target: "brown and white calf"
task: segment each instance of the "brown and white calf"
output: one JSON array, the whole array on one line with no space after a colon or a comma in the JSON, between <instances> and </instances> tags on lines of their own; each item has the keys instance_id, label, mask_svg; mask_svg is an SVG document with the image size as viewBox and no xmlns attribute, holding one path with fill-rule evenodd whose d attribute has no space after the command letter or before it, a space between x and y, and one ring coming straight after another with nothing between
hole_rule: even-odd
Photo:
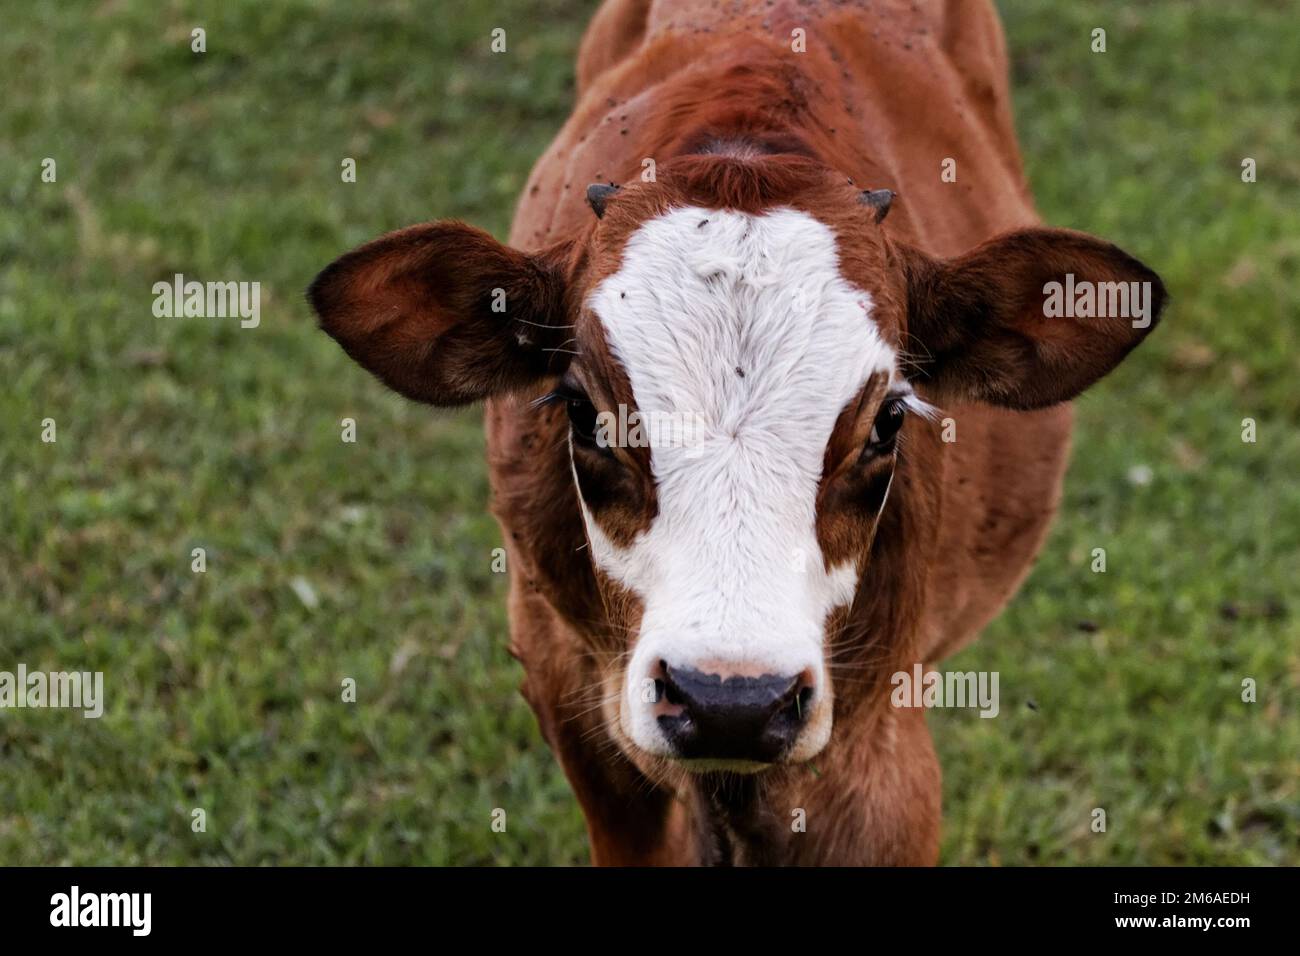
<instances>
[{"instance_id":1,"label":"brown and white calf","mask_svg":"<svg viewBox=\"0 0 1300 956\"><path fill-rule=\"evenodd\" d=\"M1038 227L1013 136L1003 38L992 6L982 2L608 0L581 43L576 110L531 175L507 246L467 224L439 221L395 231L343 256L323 271L308 293L324 328L355 360L405 396L442 407L485 399L494 505L509 550L512 649L526 670L523 689L585 812L596 863L934 863L938 852L941 777L922 710L890 706L890 675L941 660L971 640L1009 598L1027 572L1057 503L1071 429L1070 400L1115 366L1153 327L1165 295L1156 274L1114 246L1081 233ZM1046 289L1053 283L1140 283L1150 296L1140 316L1063 317L1046 306ZM673 423L637 442L636 417ZM942 418L953 419L956 441L944 441Z\"/></svg>"}]
</instances>

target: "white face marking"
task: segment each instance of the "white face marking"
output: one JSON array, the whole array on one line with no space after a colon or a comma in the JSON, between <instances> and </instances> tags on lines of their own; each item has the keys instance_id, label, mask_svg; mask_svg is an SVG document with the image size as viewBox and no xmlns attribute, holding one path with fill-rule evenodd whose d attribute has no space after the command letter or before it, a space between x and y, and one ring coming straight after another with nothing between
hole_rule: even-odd
<instances>
[{"instance_id":1,"label":"white face marking","mask_svg":"<svg viewBox=\"0 0 1300 956\"><path fill-rule=\"evenodd\" d=\"M703 433L689 446L650 442L659 511L649 528L624 549L612 543L583 507L594 561L601 570L643 599L645 610L620 709L623 729L643 750L667 754L666 744L642 695L643 680L660 659L672 666L745 674L814 675L814 710L789 760L805 759L823 747L830 733L830 695L822 659L823 623L833 607L850 603L858 582L855 566L826 569L815 531L815 501L827 443L840 413L873 373L894 374L894 354L871 321L872 297L842 278L834 234L806 212L783 208L761 215L681 207L642 225L627 242L620 271L603 281L587 302L603 324L608 347L626 372L640 412L691 416Z\"/></svg>"}]
</instances>

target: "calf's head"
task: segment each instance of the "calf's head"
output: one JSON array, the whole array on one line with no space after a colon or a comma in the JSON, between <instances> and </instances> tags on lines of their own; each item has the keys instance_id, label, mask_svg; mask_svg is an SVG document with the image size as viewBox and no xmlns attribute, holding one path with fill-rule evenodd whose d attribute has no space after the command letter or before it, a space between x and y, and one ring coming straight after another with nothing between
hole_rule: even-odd
<instances>
[{"instance_id":1,"label":"calf's head","mask_svg":"<svg viewBox=\"0 0 1300 956\"><path fill-rule=\"evenodd\" d=\"M568 458L592 563L609 619L598 655L608 728L634 758L677 760L690 769L749 770L812 758L831 738L836 687L828 660L858 591L908 436L935 405L970 400L1029 410L1069 400L1113 367L1154 325L1165 295L1156 275L1114 246L1077 232L1035 228L998 237L955 259L939 260L891 237L882 223L890 196L862 193L842 177L798 158L745 161L693 156L661 171L659 181L589 191L595 215L576 236L537 253L519 252L460 222L434 222L391 233L343 256L320 274L308 293L324 328L358 362L409 398L437 405L461 404L508 392L539 397L526 412L567 431ZM1051 282L1147 284L1145 315L1057 314L1045 305Z\"/></svg>"}]
</instances>

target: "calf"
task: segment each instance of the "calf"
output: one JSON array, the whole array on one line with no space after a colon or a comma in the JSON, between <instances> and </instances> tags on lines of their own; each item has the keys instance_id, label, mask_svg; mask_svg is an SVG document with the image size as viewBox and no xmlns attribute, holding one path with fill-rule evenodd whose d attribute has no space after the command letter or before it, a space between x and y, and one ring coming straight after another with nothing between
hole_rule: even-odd
<instances>
[{"instance_id":1,"label":"calf","mask_svg":"<svg viewBox=\"0 0 1300 956\"><path fill-rule=\"evenodd\" d=\"M485 400L493 500L509 551L511 648L526 670L523 689L585 812L596 864L933 863L938 857L940 774L922 710L891 706L891 674L934 663L969 642L1009 598L1029 569L1059 497L1071 425L1070 400L1116 365L1153 328L1165 296L1157 275L1110 243L1037 224L1012 133L1003 38L989 3L610 0L598 10L580 49L577 109L532 173L507 247L473 226L440 220L390 233L345 255L321 272L308 293L324 329L357 361L402 395L441 407ZM1148 292L1146 312L1128 318L1095 308L1048 308L1049 288L1135 283Z\"/></svg>"}]
</instances>

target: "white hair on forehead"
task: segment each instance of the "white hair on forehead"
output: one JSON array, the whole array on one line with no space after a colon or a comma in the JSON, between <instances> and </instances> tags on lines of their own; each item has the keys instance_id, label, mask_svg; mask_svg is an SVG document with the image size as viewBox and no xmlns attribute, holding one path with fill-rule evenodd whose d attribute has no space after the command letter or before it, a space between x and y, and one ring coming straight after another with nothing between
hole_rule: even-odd
<instances>
[{"instance_id":1,"label":"white hair on forehead","mask_svg":"<svg viewBox=\"0 0 1300 956\"><path fill-rule=\"evenodd\" d=\"M639 410L698 411L719 430L729 433L743 426L777 425L793 411L790 401L798 389L833 402L860 389L866 368L874 368L884 346L870 321L871 298L865 290L851 288L839 275L833 237L825 226L805 214L785 209L762 216L681 208L647 224L631 237L624 253L625 268L605 281L592 297L592 305L604 325L611 354L627 369Z\"/></svg>"}]
</instances>

